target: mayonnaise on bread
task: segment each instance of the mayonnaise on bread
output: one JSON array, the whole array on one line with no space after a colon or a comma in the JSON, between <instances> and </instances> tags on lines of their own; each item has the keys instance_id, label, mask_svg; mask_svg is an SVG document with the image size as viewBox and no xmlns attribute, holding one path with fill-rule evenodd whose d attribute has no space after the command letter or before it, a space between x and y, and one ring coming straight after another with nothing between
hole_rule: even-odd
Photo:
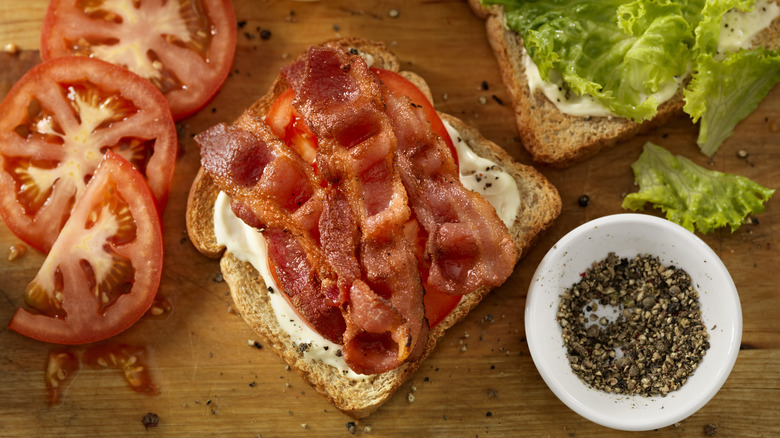
<instances>
[{"instance_id":1,"label":"mayonnaise on bread","mask_svg":"<svg viewBox=\"0 0 780 438\"><path fill-rule=\"evenodd\" d=\"M718 52L722 54L750 48L753 38L772 23L780 14L780 7L775 0L756 0L754 7L751 11L746 12L735 9L729 11L723 16L718 45ZM538 68L523 48L523 63L529 87L532 94L538 89L555 105L560 112L578 117L615 117L611 112L590 95L577 95L568 91L559 72L552 70L548 81L542 80ZM659 105L671 99L677 92L683 81L684 77L678 77L672 82L666 84L651 96L657 101ZM647 96L641 96L643 100Z\"/></svg>"},{"instance_id":2,"label":"mayonnaise on bread","mask_svg":"<svg viewBox=\"0 0 780 438\"><path fill-rule=\"evenodd\" d=\"M523 60L527 80L532 95L538 88L562 113L582 117L616 117L607 108L590 95L578 95L569 91L564 85L562 76L555 70L550 71L550 80L546 81L542 79L537 66L523 48L524 55ZM661 89L652 95L659 105L671 99L676 93L682 83L681 77L672 82L664 84ZM641 96L643 100L648 96Z\"/></svg>"},{"instance_id":3,"label":"mayonnaise on bread","mask_svg":"<svg viewBox=\"0 0 780 438\"><path fill-rule=\"evenodd\" d=\"M736 52L740 49L748 49L751 47L753 38L764 29L768 27L780 14L780 7L775 0L756 0L752 10L748 12L745 12L734 9L729 11L723 16L718 44L718 53Z\"/></svg>"},{"instance_id":4,"label":"mayonnaise on bread","mask_svg":"<svg viewBox=\"0 0 780 438\"><path fill-rule=\"evenodd\" d=\"M291 307L281 294L282 290L275 282L269 268L266 241L258 230L247 225L233 214L228 196L221 191L214 206L214 230L218 244L225 246L226 250L240 260L251 263L260 274L269 290L269 298L279 325L290 337L292 342L298 345L305 345L304 356L307 360L319 361L334 366L344 376L351 379L362 379L368 377L354 372L350 369L339 353L341 346L328 341L307 325ZM460 179L465 187L482 195L496 210L501 220L509 227L513 224L520 207L520 193L514 178L490 160L478 156L461 138L458 132L447 122L443 121L456 148L460 170Z\"/></svg>"}]
</instances>

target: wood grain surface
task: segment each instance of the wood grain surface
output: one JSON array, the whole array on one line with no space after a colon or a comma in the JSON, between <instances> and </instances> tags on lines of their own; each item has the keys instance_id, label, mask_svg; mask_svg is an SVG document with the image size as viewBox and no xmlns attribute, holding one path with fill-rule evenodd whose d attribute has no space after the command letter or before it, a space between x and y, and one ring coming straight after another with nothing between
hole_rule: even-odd
<instances>
[{"instance_id":1,"label":"wood grain surface","mask_svg":"<svg viewBox=\"0 0 780 438\"><path fill-rule=\"evenodd\" d=\"M0 235L0 436L350 436L350 418L338 412L290 371L272 352L247 345L255 336L232 310L227 287L220 279L218 262L200 255L186 237L184 214L187 192L199 165L199 151L191 136L216 123L232 120L265 91L282 66L312 43L340 36L383 40L397 53L404 69L414 70L430 83L437 108L462 118L523 162L531 163L516 137L509 100L484 34L483 22L472 14L465 1L285 1L235 0L235 9L240 26L234 70L219 94L204 110L179 124L180 153L164 221L166 255L160 294L170 301L173 311L164 318L145 318L110 342L144 346L148 349L150 369L160 395L135 394L116 370L96 370L84 365L67 389L59 406L48 406L43 374L48 354L60 347L30 340L6 328L16 308L22 305L25 286L34 277L45 256L31 249L15 262L6 260L10 246L20 242L2 223ZM593 218L621 212L621 197L636 190L630 167L646 141L652 141L709 168L743 175L772 188L780 187L780 89L775 88L755 113L742 122L711 161L699 153L695 144L696 128L684 116L653 132L619 145L567 170L539 169L558 187L563 199L563 214L525 257L506 284L492 293L467 319L453 328L418 372L387 404L369 418L357 422L351 432L361 436L517 436L596 437L625 435L587 421L566 407L546 386L532 362L525 339L523 312L528 285L539 261L556 240L575 227ZM743 346L730 378L710 403L681 423L635 436L704 436L707 425L717 426L717 437L780 437L780 325L776 313L780 307L780 256L777 250L780 231L780 200L773 198L756 224L746 225L734 233L725 230L702 236L728 266L741 296L744 319ZM0 47L13 42L22 50L17 54L0 54L0 97L25 70L39 61L39 38L47 1L0 2ZM148 411L159 415L159 427L146 431L141 420ZM588 207L578 206L577 199L585 193L591 198ZM271 39L260 39L259 30L270 30ZM70 351L81 355L87 347L71 347ZM740 150L748 152L748 158L737 157Z\"/></svg>"}]
</instances>

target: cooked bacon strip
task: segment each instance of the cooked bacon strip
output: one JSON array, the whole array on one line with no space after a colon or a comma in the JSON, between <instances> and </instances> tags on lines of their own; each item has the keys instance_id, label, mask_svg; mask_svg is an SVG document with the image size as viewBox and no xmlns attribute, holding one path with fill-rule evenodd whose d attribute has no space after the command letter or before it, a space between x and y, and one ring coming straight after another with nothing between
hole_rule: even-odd
<instances>
[{"instance_id":1,"label":"cooked bacon strip","mask_svg":"<svg viewBox=\"0 0 780 438\"><path fill-rule=\"evenodd\" d=\"M431 262L426 287L434 287L447 294L461 295L476 291L480 286L496 287L502 284L512 273L516 259L514 242L505 225L498 217L493 207L481 196L465 188L460 182L457 168L449 150L441 139L432 132L422 112L406 96L396 97L384 88L383 95L387 114L391 121L398 142L397 163L413 212L428 235L424 257Z\"/></svg>"},{"instance_id":2,"label":"cooked bacon strip","mask_svg":"<svg viewBox=\"0 0 780 438\"><path fill-rule=\"evenodd\" d=\"M221 189L230 196L234 213L250 226L263 230L269 246L269 256L275 267L277 277L297 312L303 317L322 335L333 342L341 343L346 326L338 301L340 294L337 285L337 277L319 246L319 220L323 210L324 189L319 185L310 165L268 132L262 131L263 138L244 130L219 124L195 137L201 147L202 165Z\"/></svg>"},{"instance_id":3,"label":"cooked bacon strip","mask_svg":"<svg viewBox=\"0 0 780 438\"><path fill-rule=\"evenodd\" d=\"M320 291L318 287L319 280L314 269L300 243L291 232L277 228L267 229L263 234L268 241L269 256L274 262L276 276L282 285L294 309L307 320L312 327L325 338L339 344L343 339L343 334L346 329L346 325L341 309L330 305L323 299L322 294L329 294L338 293L335 285L331 284L330 290Z\"/></svg>"},{"instance_id":4,"label":"cooked bacon strip","mask_svg":"<svg viewBox=\"0 0 780 438\"><path fill-rule=\"evenodd\" d=\"M295 92L294 106L318 138L317 163L324 177L338 190L342 191L350 207L344 213L352 213L360 233L360 247L346 252L359 255L362 278L352 283L347 309L347 329L344 335L343 357L353 370L363 373L380 373L396 367L422 349L427 340L427 323L424 318L423 295L416 258L404 236L403 225L409 218L406 193L394 165L395 139L390 121L384 113L380 86L362 58L329 47L311 47L303 58L284 70L283 74Z\"/></svg>"},{"instance_id":5,"label":"cooked bacon strip","mask_svg":"<svg viewBox=\"0 0 780 438\"><path fill-rule=\"evenodd\" d=\"M338 275L338 284L339 296L333 300L336 304L341 305L347 301L349 292L353 282L361 278L361 272L356 252L359 242L360 236L353 212L343 192L339 189L332 187L327 193L323 211L320 220L319 227L321 235L321 245L326 257Z\"/></svg>"}]
</instances>

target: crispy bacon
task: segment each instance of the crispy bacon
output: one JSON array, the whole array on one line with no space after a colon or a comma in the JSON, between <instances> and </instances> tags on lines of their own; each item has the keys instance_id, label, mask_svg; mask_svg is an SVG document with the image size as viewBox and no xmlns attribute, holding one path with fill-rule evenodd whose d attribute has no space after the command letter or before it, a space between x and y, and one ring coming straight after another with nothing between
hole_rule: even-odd
<instances>
[{"instance_id":1,"label":"crispy bacon","mask_svg":"<svg viewBox=\"0 0 780 438\"><path fill-rule=\"evenodd\" d=\"M319 245L319 221L323 208L324 189L319 185L310 165L268 133L262 133L263 138L242 129L219 124L195 137L201 147L202 165L221 189L230 196L234 213L250 226L263 230L268 243L269 255L283 289L298 313L326 338L340 344L346 327L338 301L339 294L336 276Z\"/></svg>"},{"instance_id":2,"label":"crispy bacon","mask_svg":"<svg viewBox=\"0 0 780 438\"><path fill-rule=\"evenodd\" d=\"M327 258L338 275L338 288L340 293L337 298L332 301L340 306L347 301L350 288L355 281L361 279L361 272L356 252L360 241L360 236L353 212L343 192L337 187L333 187L327 192L324 209L320 219L319 227L321 235L321 244Z\"/></svg>"},{"instance_id":3,"label":"crispy bacon","mask_svg":"<svg viewBox=\"0 0 780 438\"><path fill-rule=\"evenodd\" d=\"M363 373L378 373L394 368L408 359L426 343L428 330L424 316L423 295L416 258L403 234L403 225L409 218L406 192L394 164L396 141L390 121L384 113L380 86L361 57L326 47L311 47L304 57L282 72L297 96L292 103L318 138L317 163L325 178L343 193L349 206L343 212L353 214L360 234L360 247L348 252L359 255L362 277L352 283L348 302L343 352L345 360L353 370Z\"/></svg>"},{"instance_id":4,"label":"crispy bacon","mask_svg":"<svg viewBox=\"0 0 780 438\"><path fill-rule=\"evenodd\" d=\"M484 286L499 286L511 273L515 260L514 242L493 208L480 196L463 188L451 153L408 98L394 96L381 85L360 56L329 46L309 48L305 55L281 71L294 93L293 106L317 138L316 165L321 177L294 150L284 145L262 122L250 131L218 124L195 138L201 146L203 167L231 198L233 211L249 225L264 230L275 273L295 309L324 337L343 345L342 352L349 367L363 374L382 373L420 356L427 344L429 327L425 316L420 266L424 266L426 286L451 295L467 294ZM422 261L415 252L418 239L427 239ZM408 224L421 224L414 231Z\"/></svg>"},{"instance_id":5,"label":"crispy bacon","mask_svg":"<svg viewBox=\"0 0 780 438\"><path fill-rule=\"evenodd\" d=\"M387 114L390 119L398 142L397 165L414 214L428 235L424 257L431 262L426 287L434 287L442 292L453 295L463 295L474 291L483 286L494 287L501 285L512 272L516 259L514 241L492 206L481 196L465 188L459 181L458 171L450 152L441 139L432 132L422 112L405 96L396 97L385 89L383 95Z\"/></svg>"}]
</instances>

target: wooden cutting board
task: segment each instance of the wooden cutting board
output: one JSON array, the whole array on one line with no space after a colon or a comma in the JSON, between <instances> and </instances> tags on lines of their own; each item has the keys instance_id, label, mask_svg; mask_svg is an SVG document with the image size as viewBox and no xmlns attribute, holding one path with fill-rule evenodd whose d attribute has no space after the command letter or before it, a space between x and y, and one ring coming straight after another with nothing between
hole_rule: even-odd
<instances>
[{"instance_id":1,"label":"wooden cutting board","mask_svg":"<svg viewBox=\"0 0 780 438\"><path fill-rule=\"evenodd\" d=\"M116 370L96 370L84 365L56 407L47 406L44 371L47 355L58 347L30 340L5 328L45 257L30 248L22 259L7 261L9 247L21 242L0 224L0 436L152 436L347 436L350 418L338 412L285 366L271 351L248 345L256 337L234 312L216 261L200 255L186 237L184 214L187 192L199 165L199 151L191 136L216 123L230 121L267 89L279 68L314 42L341 36L383 40L397 53L405 69L414 70L430 82L437 108L462 118L523 162L531 163L516 137L510 101L485 37L483 25L463 1L327 1L315 2L235 0L240 29L234 71L217 97L201 112L179 124L180 155L164 220L166 257L160 294L170 302L173 310L164 318L145 318L112 342L146 347L150 372L161 393L157 396L134 393ZM454 326L414 377L378 412L354 425L355 435L373 436L620 436L624 434L593 424L570 410L548 389L533 364L525 338L523 314L528 285L535 268L548 249L569 230L593 218L621 212L621 197L636 190L629 165L638 158L642 145L649 140L708 167L745 176L772 188L780 187L780 89L776 88L710 162L695 147L696 130L685 117L673 121L663 128L610 149L588 161L565 170L539 169L557 186L563 199L563 213L526 256L506 284L492 293L464 322ZM702 236L726 263L740 292L744 318L743 347L729 380L709 404L679 424L638 436L702 436L708 424L717 426L717 436L780 436L780 324L774 312L780 308L778 236L780 232L780 205L775 197L755 224ZM23 51L16 55L0 54L0 92L37 61L40 29L48 2L42 0L0 4L0 47L15 42ZM160 416L157 429L146 431L141 418L150 411ZM583 193L591 198L586 208L576 202ZM271 39L259 39L259 30L270 30ZM69 349L79 356L87 347ZM748 158L737 157L740 150L748 152Z\"/></svg>"}]
</instances>

